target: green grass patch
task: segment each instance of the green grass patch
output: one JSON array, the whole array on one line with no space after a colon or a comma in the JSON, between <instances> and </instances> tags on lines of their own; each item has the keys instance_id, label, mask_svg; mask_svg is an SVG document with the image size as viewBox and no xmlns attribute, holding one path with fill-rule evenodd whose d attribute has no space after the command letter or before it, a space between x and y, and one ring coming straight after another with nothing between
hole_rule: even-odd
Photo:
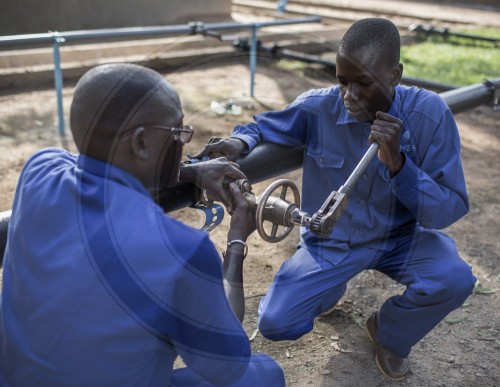
<instances>
[{"instance_id":1,"label":"green grass patch","mask_svg":"<svg viewBox=\"0 0 500 387\"><path fill-rule=\"evenodd\" d=\"M482 82L486 79L500 78L500 47L488 42L450 36L446 37L431 35L423 42L402 47L401 54L401 61L404 65L404 75L459 86L464 86ZM475 30L451 31L471 35L492 38L500 38L500 29L482 29Z\"/></svg>"},{"instance_id":2,"label":"green grass patch","mask_svg":"<svg viewBox=\"0 0 500 387\"><path fill-rule=\"evenodd\" d=\"M277 63L277 67L284 70L289 71L303 71L306 66L306 64L302 62L286 59L279 59Z\"/></svg>"}]
</instances>

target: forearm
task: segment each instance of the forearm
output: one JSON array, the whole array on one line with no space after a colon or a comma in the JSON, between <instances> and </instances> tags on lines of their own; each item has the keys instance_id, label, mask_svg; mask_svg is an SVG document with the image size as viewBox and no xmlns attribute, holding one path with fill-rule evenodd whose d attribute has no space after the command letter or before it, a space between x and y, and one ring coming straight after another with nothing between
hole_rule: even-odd
<instances>
[{"instance_id":1,"label":"forearm","mask_svg":"<svg viewBox=\"0 0 500 387\"><path fill-rule=\"evenodd\" d=\"M238 243L236 243L231 245L223 255L224 257L223 267L224 277L224 288L230 307L240 322L243 322L245 311L245 305L243 283L243 263L245 256L245 245Z\"/></svg>"}]
</instances>

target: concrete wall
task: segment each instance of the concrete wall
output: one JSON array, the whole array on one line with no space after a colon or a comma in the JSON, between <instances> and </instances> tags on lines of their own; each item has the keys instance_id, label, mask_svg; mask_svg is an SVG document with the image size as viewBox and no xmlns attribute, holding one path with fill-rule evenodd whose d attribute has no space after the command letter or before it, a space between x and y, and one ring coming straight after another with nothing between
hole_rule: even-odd
<instances>
[{"instance_id":1,"label":"concrete wall","mask_svg":"<svg viewBox=\"0 0 500 387\"><path fill-rule=\"evenodd\" d=\"M231 10L231 0L1 0L2 5L0 13L0 35L10 35L32 33L44 33L48 31L65 31L76 30L160 25L183 24L189 21L197 21L214 22L230 20Z\"/></svg>"}]
</instances>

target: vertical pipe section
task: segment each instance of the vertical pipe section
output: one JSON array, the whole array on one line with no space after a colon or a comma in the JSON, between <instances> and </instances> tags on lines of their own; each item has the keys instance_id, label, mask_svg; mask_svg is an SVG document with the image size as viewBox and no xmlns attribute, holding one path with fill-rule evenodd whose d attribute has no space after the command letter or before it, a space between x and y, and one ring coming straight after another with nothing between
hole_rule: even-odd
<instances>
[{"instance_id":1,"label":"vertical pipe section","mask_svg":"<svg viewBox=\"0 0 500 387\"><path fill-rule=\"evenodd\" d=\"M52 35L53 43L54 74L54 80L57 98L57 103L58 125L60 135L63 137L65 136L65 124L64 120L63 97L63 82L61 65L60 54L60 44L66 40L60 36L58 32L54 32Z\"/></svg>"},{"instance_id":2,"label":"vertical pipe section","mask_svg":"<svg viewBox=\"0 0 500 387\"><path fill-rule=\"evenodd\" d=\"M278 0L277 10L279 14L283 14L285 11L286 6L287 4L287 0Z\"/></svg>"},{"instance_id":3,"label":"vertical pipe section","mask_svg":"<svg viewBox=\"0 0 500 387\"><path fill-rule=\"evenodd\" d=\"M250 97L254 99L254 84L256 67L257 55L257 31L259 27L259 23L255 23L252 27L252 34L250 52L250 72L251 70L250 79Z\"/></svg>"}]
</instances>

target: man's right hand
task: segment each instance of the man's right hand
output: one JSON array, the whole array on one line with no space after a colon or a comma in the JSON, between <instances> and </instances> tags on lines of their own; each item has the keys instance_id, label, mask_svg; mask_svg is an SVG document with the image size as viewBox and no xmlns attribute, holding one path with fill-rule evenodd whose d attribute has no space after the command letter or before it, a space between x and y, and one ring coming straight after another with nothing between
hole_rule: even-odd
<instances>
[{"instance_id":1,"label":"man's right hand","mask_svg":"<svg viewBox=\"0 0 500 387\"><path fill-rule=\"evenodd\" d=\"M235 161L239 158L241 153L247 148L247 144L243 141L237 138L230 137L217 142L218 143L207 144L198 154L188 155L189 158L193 158L200 159L205 156L208 156L213 159L214 158L224 157L230 161Z\"/></svg>"},{"instance_id":2,"label":"man's right hand","mask_svg":"<svg viewBox=\"0 0 500 387\"><path fill-rule=\"evenodd\" d=\"M221 157L216 159L206 161L193 164L185 164L180 170L180 181L187 181L195 183L199 187L205 190L210 194L212 199L222 202L230 215L233 210L233 204L223 186L226 177L232 179L246 179L245 175L239 168L237 164Z\"/></svg>"}]
</instances>

